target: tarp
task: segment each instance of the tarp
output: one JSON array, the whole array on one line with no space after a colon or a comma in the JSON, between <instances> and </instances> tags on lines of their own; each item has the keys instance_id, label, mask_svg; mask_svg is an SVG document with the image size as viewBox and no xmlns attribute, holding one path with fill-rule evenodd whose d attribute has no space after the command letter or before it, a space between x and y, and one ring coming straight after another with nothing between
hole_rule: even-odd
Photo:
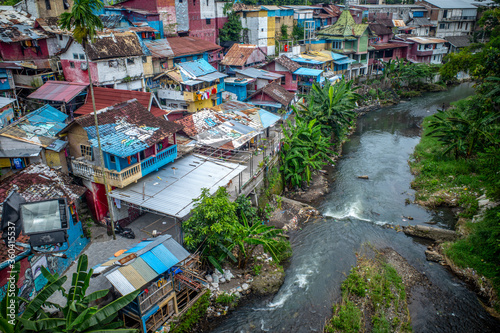
<instances>
[{"instance_id":1,"label":"tarp","mask_svg":"<svg viewBox=\"0 0 500 333\"><path fill-rule=\"evenodd\" d=\"M355 62L355 60L348 58L344 59L338 60L334 60L334 63L338 65L348 64L351 63Z\"/></svg>"},{"instance_id":2,"label":"tarp","mask_svg":"<svg viewBox=\"0 0 500 333\"><path fill-rule=\"evenodd\" d=\"M313 69L301 67L292 73L296 75L308 76L312 76L316 77L320 75L323 71L324 70Z\"/></svg>"}]
</instances>

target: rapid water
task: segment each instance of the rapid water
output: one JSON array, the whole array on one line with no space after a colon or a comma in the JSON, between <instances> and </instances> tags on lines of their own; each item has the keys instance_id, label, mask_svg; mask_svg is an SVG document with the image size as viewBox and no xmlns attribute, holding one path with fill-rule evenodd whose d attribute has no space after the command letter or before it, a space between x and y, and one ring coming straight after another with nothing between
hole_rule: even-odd
<instances>
[{"instance_id":1,"label":"rapid water","mask_svg":"<svg viewBox=\"0 0 500 333\"><path fill-rule=\"evenodd\" d=\"M248 302L229 315L213 332L320 332L326 320L331 314L332 304L340 299L341 294L340 285L356 261L355 253L361 251L362 244L368 243L378 248L390 247L403 256L412 266L427 276L432 286L426 288L416 287L412 293L409 304L414 332L500 332L500 323L491 317L481 306L475 295L461 282L440 265L426 261L424 253L427 244L404 235L382 225L405 225L432 222L443 228L453 228L453 216L446 210L434 212L413 204L405 205L405 199L414 200L414 191L410 189L411 175L407 161L419 141L420 129L423 118L434 113L443 105L471 95L473 91L470 84L463 84L445 92L429 94L395 106L387 107L365 115L358 120L356 131L344 146L342 158L338 161L331 190L320 205L320 209L325 217L306 224L302 229L291 236L293 255L287 268L285 282L277 294L271 297ZM369 180L357 179L361 175L367 175Z\"/></svg>"}]
</instances>

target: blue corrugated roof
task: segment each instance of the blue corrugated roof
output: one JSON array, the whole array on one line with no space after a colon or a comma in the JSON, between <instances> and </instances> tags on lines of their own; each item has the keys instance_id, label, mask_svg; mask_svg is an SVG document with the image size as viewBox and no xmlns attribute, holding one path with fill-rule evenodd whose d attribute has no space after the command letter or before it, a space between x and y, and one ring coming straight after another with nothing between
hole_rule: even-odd
<instances>
[{"instance_id":1,"label":"blue corrugated roof","mask_svg":"<svg viewBox=\"0 0 500 333\"><path fill-rule=\"evenodd\" d=\"M167 269L170 268L179 262L179 261L162 243L151 250L150 252L154 254L157 258L157 260L161 261L167 268Z\"/></svg>"},{"instance_id":2,"label":"blue corrugated roof","mask_svg":"<svg viewBox=\"0 0 500 333\"><path fill-rule=\"evenodd\" d=\"M28 118L29 117L33 115L37 115L45 118L52 121L63 122L69 117L65 114L61 112L55 108L47 104L47 105L44 106L28 114Z\"/></svg>"},{"instance_id":3,"label":"blue corrugated roof","mask_svg":"<svg viewBox=\"0 0 500 333\"><path fill-rule=\"evenodd\" d=\"M234 69L236 70L233 70L237 73L254 78L258 78L265 79L274 80L278 78L284 77L284 75L260 69L256 69L256 68L251 67L241 70Z\"/></svg>"},{"instance_id":4,"label":"blue corrugated roof","mask_svg":"<svg viewBox=\"0 0 500 333\"><path fill-rule=\"evenodd\" d=\"M133 253L138 251L142 249L152 242L153 241L143 241L139 243L125 252L126 253Z\"/></svg>"},{"instance_id":5,"label":"blue corrugated roof","mask_svg":"<svg viewBox=\"0 0 500 333\"><path fill-rule=\"evenodd\" d=\"M320 65L324 63L325 63L325 61L321 61L309 59L298 57L291 57L290 59L295 62L300 63L316 65Z\"/></svg>"},{"instance_id":6,"label":"blue corrugated roof","mask_svg":"<svg viewBox=\"0 0 500 333\"><path fill-rule=\"evenodd\" d=\"M132 140L130 134L126 135L127 129L117 130L117 124L109 124L99 125L100 138L102 150L111 154L124 158L135 154L150 147L146 142L136 139ZM88 135L90 144L94 147L98 147L96 131L94 126L90 126L84 128ZM146 128L142 127L141 129L153 132L153 133L159 129L158 127L154 128Z\"/></svg>"},{"instance_id":7,"label":"blue corrugated roof","mask_svg":"<svg viewBox=\"0 0 500 333\"><path fill-rule=\"evenodd\" d=\"M331 51L333 61L334 60L338 60L346 58L348 58L347 56L340 54L332 52Z\"/></svg>"},{"instance_id":8,"label":"blue corrugated roof","mask_svg":"<svg viewBox=\"0 0 500 333\"><path fill-rule=\"evenodd\" d=\"M324 70L313 69L301 67L302 68L300 68L293 72L293 74L298 75L315 76L319 76L323 71Z\"/></svg>"},{"instance_id":9,"label":"blue corrugated roof","mask_svg":"<svg viewBox=\"0 0 500 333\"><path fill-rule=\"evenodd\" d=\"M176 65L190 74L196 77L206 75L211 73L216 72L216 69L205 60L203 59L199 59L193 61L181 63L180 63Z\"/></svg>"},{"instance_id":10,"label":"blue corrugated roof","mask_svg":"<svg viewBox=\"0 0 500 333\"><path fill-rule=\"evenodd\" d=\"M159 260L157 256L151 252L146 252L140 256L153 270L159 274L161 274L167 271L169 267L164 264L161 260Z\"/></svg>"},{"instance_id":11,"label":"blue corrugated roof","mask_svg":"<svg viewBox=\"0 0 500 333\"><path fill-rule=\"evenodd\" d=\"M263 127L266 128L267 128L273 125L282 118L269 112L262 109L259 110L259 114Z\"/></svg>"}]
</instances>

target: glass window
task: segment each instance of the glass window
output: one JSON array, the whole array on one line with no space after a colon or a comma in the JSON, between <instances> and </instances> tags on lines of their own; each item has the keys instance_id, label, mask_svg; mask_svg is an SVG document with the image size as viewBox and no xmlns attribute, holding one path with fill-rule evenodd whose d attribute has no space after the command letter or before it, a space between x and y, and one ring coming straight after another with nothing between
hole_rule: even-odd
<instances>
[{"instance_id":1,"label":"glass window","mask_svg":"<svg viewBox=\"0 0 500 333\"><path fill-rule=\"evenodd\" d=\"M51 5L50 0L45 0L46 10L51 10Z\"/></svg>"},{"instance_id":2,"label":"glass window","mask_svg":"<svg viewBox=\"0 0 500 333\"><path fill-rule=\"evenodd\" d=\"M73 58L77 60L79 57L77 53L73 53Z\"/></svg>"},{"instance_id":3,"label":"glass window","mask_svg":"<svg viewBox=\"0 0 500 333\"><path fill-rule=\"evenodd\" d=\"M70 68L75 68L75 63L74 62L70 62Z\"/></svg>"},{"instance_id":4,"label":"glass window","mask_svg":"<svg viewBox=\"0 0 500 333\"><path fill-rule=\"evenodd\" d=\"M85 60L85 55L83 54L79 54L79 59L81 60Z\"/></svg>"}]
</instances>

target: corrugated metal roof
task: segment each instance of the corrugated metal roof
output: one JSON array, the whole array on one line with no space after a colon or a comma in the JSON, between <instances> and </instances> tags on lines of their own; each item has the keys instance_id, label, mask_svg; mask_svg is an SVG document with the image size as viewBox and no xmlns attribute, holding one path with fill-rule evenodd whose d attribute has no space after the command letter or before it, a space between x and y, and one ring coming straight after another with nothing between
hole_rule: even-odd
<instances>
[{"instance_id":1,"label":"corrugated metal roof","mask_svg":"<svg viewBox=\"0 0 500 333\"><path fill-rule=\"evenodd\" d=\"M151 252L146 252L140 256L156 273L161 274L168 270L169 267L164 264L156 255Z\"/></svg>"},{"instance_id":2,"label":"corrugated metal roof","mask_svg":"<svg viewBox=\"0 0 500 333\"><path fill-rule=\"evenodd\" d=\"M215 51L222 49L219 45L203 39L195 37L168 37L167 39L174 54L174 57L178 57L186 55L197 54L201 54L205 52Z\"/></svg>"},{"instance_id":3,"label":"corrugated metal roof","mask_svg":"<svg viewBox=\"0 0 500 333\"><path fill-rule=\"evenodd\" d=\"M429 44L446 43L447 41L443 39L438 38L424 37L411 37L406 39L412 41L419 43L417 44Z\"/></svg>"},{"instance_id":4,"label":"corrugated metal roof","mask_svg":"<svg viewBox=\"0 0 500 333\"><path fill-rule=\"evenodd\" d=\"M105 275L106 279L115 287L117 291L124 295L128 294L136 290L132 284L123 275L119 270L115 270Z\"/></svg>"},{"instance_id":5,"label":"corrugated metal roof","mask_svg":"<svg viewBox=\"0 0 500 333\"><path fill-rule=\"evenodd\" d=\"M254 78L265 79L270 80L274 80L279 78L284 77L284 75L267 71L261 69L251 68L246 68L248 69L238 70L233 70L237 73Z\"/></svg>"},{"instance_id":6,"label":"corrugated metal roof","mask_svg":"<svg viewBox=\"0 0 500 333\"><path fill-rule=\"evenodd\" d=\"M84 90L85 90L88 84L72 82L60 81L47 81L44 85L39 88L34 92L28 96L28 98L39 99L49 101L65 102L69 102Z\"/></svg>"},{"instance_id":7,"label":"corrugated metal roof","mask_svg":"<svg viewBox=\"0 0 500 333\"><path fill-rule=\"evenodd\" d=\"M128 265L121 267L118 269L122 274L135 289L135 290L139 289L148 282L141 275L132 265Z\"/></svg>"},{"instance_id":8,"label":"corrugated metal roof","mask_svg":"<svg viewBox=\"0 0 500 333\"><path fill-rule=\"evenodd\" d=\"M141 242L135 246L127 250L125 253L134 253L140 250L141 250L151 243L153 242L151 241L143 241Z\"/></svg>"},{"instance_id":9,"label":"corrugated metal roof","mask_svg":"<svg viewBox=\"0 0 500 333\"><path fill-rule=\"evenodd\" d=\"M218 71L204 59L197 59L197 60L186 62L180 63L175 66L179 67L181 71L185 71L188 75L193 77L190 78L196 78L200 76L206 75Z\"/></svg>"},{"instance_id":10,"label":"corrugated metal roof","mask_svg":"<svg viewBox=\"0 0 500 333\"><path fill-rule=\"evenodd\" d=\"M151 254L152 252L166 267L170 268L172 267L180 261L162 244L160 244L151 250Z\"/></svg>"},{"instance_id":11,"label":"corrugated metal roof","mask_svg":"<svg viewBox=\"0 0 500 333\"><path fill-rule=\"evenodd\" d=\"M424 0L428 3L440 8L447 9L476 9L478 8L470 3L470 2L458 0Z\"/></svg>"},{"instance_id":12,"label":"corrugated metal roof","mask_svg":"<svg viewBox=\"0 0 500 333\"><path fill-rule=\"evenodd\" d=\"M220 161L213 162L206 158L190 155L182 158L157 171L146 176L136 183L129 185L122 189L115 189L110 192L111 197L172 216L183 218L189 213L195 203L192 201L200 196L202 188L208 188L211 194L215 193L219 186L224 186L233 178L247 168L237 164ZM143 185L145 189L143 200Z\"/></svg>"},{"instance_id":13,"label":"corrugated metal roof","mask_svg":"<svg viewBox=\"0 0 500 333\"><path fill-rule=\"evenodd\" d=\"M167 39L160 39L158 40L144 40L145 45L149 49L152 54L153 58L170 58L174 56L174 52L173 52Z\"/></svg>"},{"instance_id":14,"label":"corrugated metal roof","mask_svg":"<svg viewBox=\"0 0 500 333\"><path fill-rule=\"evenodd\" d=\"M190 253L186 250L176 241L172 238L168 238L163 244L166 248L171 253L180 261L182 261L189 257Z\"/></svg>"},{"instance_id":15,"label":"corrugated metal roof","mask_svg":"<svg viewBox=\"0 0 500 333\"><path fill-rule=\"evenodd\" d=\"M313 69L305 68L300 68L294 72L292 73L297 75L314 76L318 76L324 71L322 70Z\"/></svg>"},{"instance_id":16,"label":"corrugated metal roof","mask_svg":"<svg viewBox=\"0 0 500 333\"><path fill-rule=\"evenodd\" d=\"M0 97L0 109L16 101L16 99L13 99L4 97Z\"/></svg>"},{"instance_id":17,"label":"corrugated metal roof","mask_svg":"<svg viewBox=\"0 0 500 333\"><path fill-rule=\"evenodd\" d=\"M151 281L157 277L159 275L140 257L134 260L130 265L130 266L134 267L134 269L140 273L142 277L146 282L146 283Z\"/></svg>"},{"instance_id":18,"label":"corrugated metal roof","mask_svg":"<svg viewBox=\"0 0 500 333\"><path fill-rule=\"evenodd\" d=\"M7 137L41 146L47 148L53 144L57 139L57 134L66 127L65 120L69 117L48 104L21 118L17 121L7 126L0 130L0 135Z\"/></svg>"},{"instance_id":19,"label":"corrugated metal roof","mask_svg":"<svg viewBox=\"0 0 500 333\"><path fill-rule=\"evenodd\" d=\"M228 75L218 72L214 72L209 74L197 77L198 80L201 80L207 82L212 82L218 79L228 77Z\"/></svg>"},{"instance_id":20,"label":"corrugated metal roof","mask_svg":"<svg viewBox=\"0 0 500 333\"><path fill-rule=\"evenodd\" d=\"M334 60L334 62L335 64L340 65L347 64L355 62L355 60L348 58L344 58L346 59Z\"/></svg>"},{"instance_id":21,"label":"corrugated metal roof","mask_svg":"<svg viewBox=\"0 0 500 333\"><path fill-rule=\"evenodd\" d=\"M297 56L298 57L291 57L291 61L292 60L298 63L304 64L319 65L323 64L327 61L325 60L320 61L318 60L308 59Z\"/></svg>"},{"instance_id":22,"label":"corrugated metal roof","mask_svg":"<svg viewBox=\"0 0 500 333\"><path fill-rule=\"evenodd\" d=\"M221 62L222 65L231 66L235 66L239 67L244 66L248 63L256 63L265 61L265 54L258 49L256 45L248 44L233 44Z\"/></svg>"}]
</instances>

